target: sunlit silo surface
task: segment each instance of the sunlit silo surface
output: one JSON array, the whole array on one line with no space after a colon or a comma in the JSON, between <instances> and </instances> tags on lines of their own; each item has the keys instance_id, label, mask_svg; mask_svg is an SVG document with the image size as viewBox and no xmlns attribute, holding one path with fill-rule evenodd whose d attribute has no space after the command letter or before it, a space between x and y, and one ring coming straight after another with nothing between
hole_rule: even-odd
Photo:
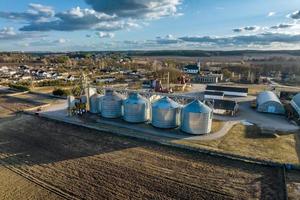
<instances>
[{"instance_id":1,"label":"sunlit silo surface","mask_svg":"<svg viewBox=\"0 0 300 200\"><path fill-rule=\"evenodd\" d=\"M99 105L98 107L98 103L100 95L96 93L94 94L90 97L90 111L91 113L95 113L95 114L100 112L98 109Z\"/></svg>"},{"instance_id":2,"label":"sunlit silo surface","mask_svg":"<svg viewBox=\"0 0 300 200\"><path fill-rule=\"evenodd\" d=\"M68 98L68 108L70 109L74 107L75 107L75 100L74 96L68 96L67 100Z\"/></svg>"},{"instance_id":3,"label":"sunlit silo surface","mask_svg":"<svg viewBox=\"0 0 300 200\"><path fill-rule=\"evenodd\" d=\"M150 105L153 103L163 97L159 95L152 95L149 99ZM152 117L151 106L150 106L150 110L148 114L148 118L151 119L152 119Z\"/></svg>"},{"instance_id":4,"label":"sunlit silo surface","mask_svg":"<svg viewBox=\"0 0 300 200\"><path fill-rule=\"evenodd\" d=\"M128 98L125 100L123 104L124 108L124 119L125 121L135 123L144 122L148 120L149 106L149 101L145 98L144 98L140 95L134 92L132 93L130 93Z\"/></svg>"},{"instance_id":5,"label":"sunlit silo surface","mask_svg":"<svg viewBox=\"0 0 300 200\"><path fill-rule=\"evenodd\" d=\"M105 96L103 96L101 103L101 115L106 118L117 118L122 116L122 105L123 97L119 94L111 90L106 90L105 92Z\"/></svg>"},{"instance_id":6,"label":"sunlit silo surface","mask_svg":"<svg viewBox=\"0 0 300 200\"><path fill-rule=\"evenodd\" d=\"M102 111L101 106L103 97L105 96L103 95L98 95L97 98L97 105L98 113L101 113Z\"/></svg>"},{"instance_id":7,"label":"sunlit silo surface","mask_svg":"<svg viewBox=\"0 0 300 200\"><path fill-rule=\"evenodd\" d=\"M86 104L87 102L87 96L85 95L81 95L80 97L81 103L82 103Z\"/></svg>"},{"instance_id":8,"label":"sunlit silo surface","mask_svg":"<svg viewBox=\"0 0 300 200\"><path fill-rule=\"evenodd\" d=\"M188 133L193 134L206 134L210 132L211 131L212 119L212 109L198 100L195 100L182 108L181 113L181 130Z\"/></svg>"},{"instance_id":9,"label":"sunlit silo surface","mask_svg":"<svg viewBox=\"0 0 300 200\"><path fill-rule=\"evenodd\" d=\"M152 125L159 128L174 128L178 126L180 122L180 111L181 107L179 104L167 97L163 97L152 104Z\"/></svg>"}]
</instances>

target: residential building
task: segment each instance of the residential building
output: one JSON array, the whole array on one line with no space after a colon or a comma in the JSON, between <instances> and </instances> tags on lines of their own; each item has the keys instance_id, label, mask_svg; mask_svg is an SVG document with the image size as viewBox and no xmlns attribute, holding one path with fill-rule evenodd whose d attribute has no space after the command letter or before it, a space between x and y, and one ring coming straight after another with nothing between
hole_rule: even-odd
<instances>
[{"instance_id":1,"label":"residential building","mask_svg":"<svg viewBox=\"0 0 300 200\"><path fill-rule=\"evenodd\" d=\"M199 83L217 83L223 80L223 74L208 74L206 75L200 75L200 76L195 78L195 81Z\"/></svg>"},{"instance_id":2,"label":"residential building","mask_svg":"<svg viewBox=\"0 0 300 200\"><path fill-rule=\"evenodd\" d=\"M183 68L183 71L188 74L199 74L201 69L201 67L200 60L198 60L197 64L194 64L188 65Z\"/></svg>"}]
</instances>

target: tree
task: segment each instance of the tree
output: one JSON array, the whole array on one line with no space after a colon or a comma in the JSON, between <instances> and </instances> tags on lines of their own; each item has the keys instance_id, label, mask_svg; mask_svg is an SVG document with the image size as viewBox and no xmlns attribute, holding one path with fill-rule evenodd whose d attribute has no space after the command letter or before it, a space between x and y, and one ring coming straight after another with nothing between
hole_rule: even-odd
<instances>
[{"instance_id":1,"label":"tree","mask_svg":"<svg viewBox=\"0 0 300 200\"><path fill-rule=\"evenodd\" d=\"M224 78L226 79L230 79L232 75L232 73L227 69L223 69L222 72Z\"/></svg>"}]
</instances>

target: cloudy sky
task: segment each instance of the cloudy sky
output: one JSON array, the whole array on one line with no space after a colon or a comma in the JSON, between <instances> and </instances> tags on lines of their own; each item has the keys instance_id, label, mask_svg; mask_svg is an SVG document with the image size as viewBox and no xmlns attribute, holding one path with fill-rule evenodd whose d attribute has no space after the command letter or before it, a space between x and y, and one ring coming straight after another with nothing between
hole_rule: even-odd
<instances>
[{"instance_id":1,"label":"cloudy sky","mask_svg":"<svg viewBox=\"0 0 300 200\"><path fill-rule=\"evenodd\" d=\"M68 51L91 50L125 50L188 49L217 50L258 49L300 49L300 0L295 0L0 0L0 51Z\"/></svg>"}]
</instances>

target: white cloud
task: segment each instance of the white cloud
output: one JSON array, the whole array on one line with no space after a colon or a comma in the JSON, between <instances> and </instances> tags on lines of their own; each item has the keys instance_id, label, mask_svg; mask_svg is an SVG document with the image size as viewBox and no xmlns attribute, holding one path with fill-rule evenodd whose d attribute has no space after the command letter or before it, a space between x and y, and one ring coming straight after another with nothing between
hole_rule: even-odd
<instances>
[{"instance_id":1,"label":"white cloud","mask_svg":"<svg viewBox=\"0 0 300 200\"><path fill-rule=\"evenodd\" d=\"M178 15L178 11L177 7L181 4L181 0L120 0L116 1L108 0L85 0L87 4L91 5L94 10L105 13L110 15L114 14L120 17L140 18L157 19L162 17Z\"/></svg>"},{"instance_id":2,"label":"white cloud","mask_svg":"<svg viewBox=\"0 0 300 200\"><path fill-rule=\"evenodd\" d=\"M0 18L3 18L11 20L17 20L28 21L34 23L42 22L43 21L47 21L54 17L55 13L55 12L52 7L39 4L29 4L29 8L27 11L23 12L12 12L0 11Z\"/></svg>"},{"instance_id":3,"label":"white cloud","mask_svg":"<svg viewBox=\"0 0 300 200\"><path fill-rule=\"evenodd\" d=\"M297 20L300 19L300 10L299 10L297 11L296 11L288 15L287 17Z\"/></svg>"},{"instance_id":4,"label":"white cloud","mask_svg":"<svg viewBox=\"0 0 300 200\"><path fill-rule=\"evenodd\" d=\"M276 15L276 12L269 12L267 16L269 17L273 17L272 16Z\"/></svg>"},{"instance_id":5,"label":"white cloud","mask_svg":"<svg viewBox=\"0 0 300 200\"><path fill-rule=\"evenodd\" d=\"M12 36L16 35L16 32L15 32L13 27L4 27L4 28L0 30L0 37L3 36L3 37L8 36Z\"/></svg>"},{"instance_id":6,"label":"white cloud","mask_svg":"<svg viewBox=\"0 0 300 200\"><path fill-rule=\"evenodd\" d=\"M113 33L103 32L97 32L96 35L100 38L113 38L114 36L114 34Z\"/></svg>"},{"instance_id":7,"label":"white cloud","mask_svg":"<svg viewBox=\"0 0 300 200\"><path fill-rule=\"evenodd\" d=\"M66 39L62 38L58 39L57 42L61 44L66 43Z\"/></svg>"},{"instance_id":8,"label":"white cloud","mask_svg":"<svg viewBox=\"0 0 300 200\"><path fill-rule=\"evenodd\" d=\"M273 26L271 26L270 29L286 29L294 26L294 24L288 24L283 23Z\"/></svg>"},{"instance_id":9,"label":"white cloud","mask_svg":"<svg viewBox=\"0 0 300 200\"><path fill-rule=\"evenodd\" d=\"M239 33L240 32L248 31L251 32L249 31L253 32L261 30L262 28L258 26L244 26L246 27L238 28L233 29L233 32Z\"/></svg>"},{"instance_id":10,"label":"white cloud","mask_svg":"<svg viewBox=\"0 0 300 200\"><path fill-rule=\"evenodd\" d=\"M29 47L30 46L37 46L41 47L46 46L52 46L63 45L67 43L69 41L63 38L61 38L54 40L53 40L46 38L40 38L42 39L32 41L27 43Z\"/></svg>"}]
</instances>

